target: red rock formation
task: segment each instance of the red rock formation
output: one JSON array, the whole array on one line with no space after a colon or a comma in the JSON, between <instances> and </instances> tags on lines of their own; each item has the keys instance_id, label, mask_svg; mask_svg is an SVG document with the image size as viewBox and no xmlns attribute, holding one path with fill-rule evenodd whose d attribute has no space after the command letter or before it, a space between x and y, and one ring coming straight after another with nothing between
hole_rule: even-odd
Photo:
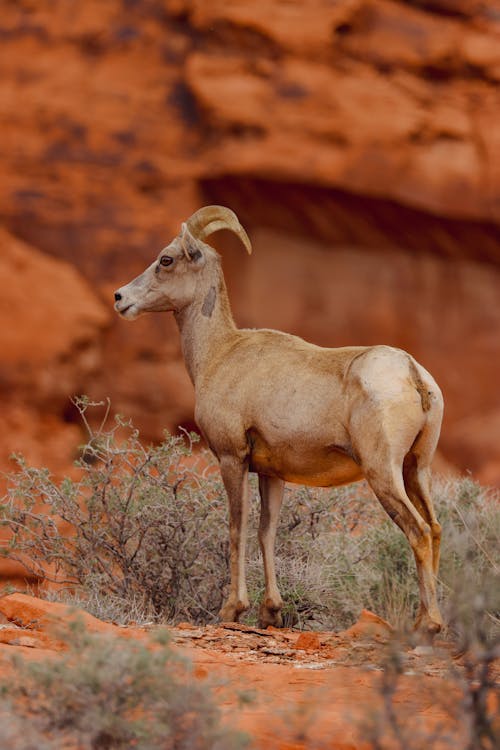
<instances>
[{"instance_id":1,"label":"red rock formation","mask_svg":"<svg viewBox=\"0 0 500 750\"><path fill-rule=\"evenodd\" d=\"M349 630L338 633L300 633L288 630L260 630L243 625L195 627L185 625L168 628L172 650L192 663L193 669L186 675L188 680L206 680L207 690L215 686L212 699L220 706L222 721L248 732L254 746L263 750L303 750L316 746L334 747L338 750L370 750L368 723L374 711L380 719L380 742L392 735L384 710L381 682L382 664L387 668L388 653L385 646L390 634L390 626L371 612L363 611L359 621ZM124 645L124 640L157 646L154 628L122 627L103 622L73 607L20 594L0 597L0 615L6 621L0 628L0 667L7 676L13 667L13 658L51 662L64 657L64 652L74 639L72 624L77 623L95 637L102 635ZM444 736L458 742L463 738L462 713L450 710L450 697L458 705L463 667L458 659L452 661L445 643L434 649L426 645L411 649L398 643L406 669L394 681L394 704L403 729L413 726L425 745L429 737ZM491 665L492 683L498 674L498 665ZM495 703L492 699L488 704L492 721ZM252 697L242 701L242 688ZM72 737L72 726L68 722L68 738ZM390 651L394 660L395 644Z\"/></svg>"},{"instance_id":2,"label":"red rock formation","mask_svg":"<svg viewBox=\"0 0 500 750\"><path fill-rule=\"evenodd\" d=\"M111 315L71 263L53 258L31 247L0 229L0 278L2 282L0 309L3 323L0 327L0 394L1 398L0 469L13 468L8 459L12 453L23 453L34 464L49 466L52 471L65 472L71 468L81 436L79 429L67 421L70 394L81 393L89 381L102 369L102 335ZM13 579L26 577L24 569L16 563L4 560L1 564L1 576ZM6 531L0 528L0 543L6 539ZM4 477L0 476L0 494L4 487Z\"/></svg>"},{"instance_id":3,"label":"red rock formation","mask_svg":"<svg viewBox=\"0 0 500 750\"><path fill-rule=\"evenodd\" d=\"M1 279L19 290L4 311L17 325L3 327L2 400L16 407L7 411L8 436L1 447L2 456L24 440L33 459L54 464L77 442L66 399L79 390L99 398L110 395L117 410L133 416L148 438L160 436L163 428L192 420L192 390L182 365L176 330L166 315L131 325L113 319L104 333L113 288L138 272L178 229L179 222L203 202L220 201L236 208L251 234L257 251L250 261L227 239L225 261L238 322L245 325L277 325L324 344L385 342L409 349L437 376L448 404L441 448L448 459L491 482L500 482L500 454L497 428L500 339L500 129L500 3L496 0L327 0L289 1L99 0L78 3L20 0L4 4L0 26L1 86L0 221L11 234L2 236ZM91 283L94 293L67 265L64 279L53 279L55 266L30 265L22 277L12 265L19 237L44 254L66 260ZM57 449L58 424L65 449ZM52 320L63 326L55 334Z\"/></svg>"},{"instance_id":4,"label":"red rock formation","mask_svg":"<svg viewBox=\"0 0 500 750\"><path fill-rule=\"evenodd\" d=\"M4 457L9 452L28 449L29 454L64 467L74 450L74 442L77 437L74 426L65 424L65 411L68 407L68 395L80 392L84 386L102 367L102 335L111 315L71 263L53 259L0 229L0 277L2 281L0 307L3 323L0 328L2 417L4 424L0 437L1 451Z\"/></svg>"}]
</instances>

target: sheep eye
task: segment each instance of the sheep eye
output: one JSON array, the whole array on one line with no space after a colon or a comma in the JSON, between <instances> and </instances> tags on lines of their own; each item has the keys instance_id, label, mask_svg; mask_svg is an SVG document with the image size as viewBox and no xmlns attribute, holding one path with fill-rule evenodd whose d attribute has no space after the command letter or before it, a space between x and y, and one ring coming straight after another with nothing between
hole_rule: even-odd
<instances>
[{"instance_id":1,"label":"sheep eye","mask_svg":"<svg viewBox=\"0 0 500 750\"><path fill-rule=\"evenodd\" d=\"M170 256L166 255L161 257L159 263L163 266L168 266L172 264L174 259Z\"/></svg>"}]
</instances>

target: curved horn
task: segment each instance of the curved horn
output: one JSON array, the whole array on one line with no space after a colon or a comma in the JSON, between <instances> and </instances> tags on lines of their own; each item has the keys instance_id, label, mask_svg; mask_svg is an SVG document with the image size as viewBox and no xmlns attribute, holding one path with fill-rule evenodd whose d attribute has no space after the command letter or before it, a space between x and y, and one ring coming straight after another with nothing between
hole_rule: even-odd
<instances>
[{"instance_id":1,"label":"curved horn","mask_svg":"<svg viewBox=\"0 0 500 750\"><path fill-rule=\"evenodd\" d=\"M199 240L204 241L211 234L221 229L227 229L235 233L240 239L250 255L252 251L251 243L245 230L241 225L235 213L228 208L216 205L202 207L197 211L187 220L186 225L188 230L192 236Z\"/></svg>"}]
</instances>

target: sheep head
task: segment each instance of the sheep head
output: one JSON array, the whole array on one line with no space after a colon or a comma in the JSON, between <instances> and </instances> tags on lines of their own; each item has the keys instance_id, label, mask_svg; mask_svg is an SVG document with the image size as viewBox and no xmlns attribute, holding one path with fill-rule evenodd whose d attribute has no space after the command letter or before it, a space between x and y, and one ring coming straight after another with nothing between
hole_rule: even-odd
<instances>
[{"instance_id":1,"label":"sheep head","mask_svg":"<svg viewBox=\"0 0 500 750\"><path fill-rule=\"evenodd\" d=\"M216 252L205 243L206 237L221 229L229 229L239 237L248 252L252 253L250 241L234 212L225 207L213 205L202 208L195 212L182 226L180 234L166 247L162 249L157 258L143 273L115 292L115 309L122 317L131 320L146 312L174 311L178 312L191 303L196 297L199 279L209 260L217 256Z\"/></svg>"}]
</instances>

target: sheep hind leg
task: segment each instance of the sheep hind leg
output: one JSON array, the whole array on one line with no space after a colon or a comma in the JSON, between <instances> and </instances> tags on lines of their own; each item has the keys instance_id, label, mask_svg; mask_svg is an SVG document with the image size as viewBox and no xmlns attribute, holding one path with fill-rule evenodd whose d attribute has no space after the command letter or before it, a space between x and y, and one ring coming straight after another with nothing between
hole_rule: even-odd
<instances>
[{"instance_id":1,"label":"sheep hind leg","mask_svg":"<svg viewBox=\"0 0 500 750\"><path fill-rule=\"evenodd\" d=\"M410 452L405 458L403 469L404 482L406 491L413 504L426 523L430 526L432 539L432 566L434 579L437 579L440 555L441 527L436 516L432 499L430 493L430 467L420 468L418 464L418 457ZM424 625L427 620L426 610L421 606L417 619L417 627Z\"/></svg>"},{"instance_id":2,"label":"sheep hind leg","mask_svg":"<svg viewBox=\"0 0 500 750\"><path fill-rule=\"evenodd\" d=\"M220 611L220 619L224 622L238 621L240 616L249 606L245 573L245 555L248 519L248 466L233 457L223 457L220 461L222 479L228 496L229 506L230 552L230 573L231 579L229 596Z\"/></svg>"},{"instance_id":3,"label":"sheep hind leg","mask_svg":"<svg viewBox=\"0 0 500 750\"><path fill-rule=\"evenodd\" d=\"M429 467L421 468L418 463L418 458L415 454L409 453L405 458L403 469L404 482L406 491L413 504L424 519L431 526L433 554L433 571L435 576L437 576L439 567L441 534L441 526L438 522L430 492L431 476Z\"/></svg>"},{"instance_id":4,"label":"sheep hind leg","mask_svg":"<svg viewBox=\"0 0 500 750\"><path fill-rule=\"evenodd\" d=\"M442 620L437 601L435 578L433 566L433 541L431 527L429 523L416 509L407 494L403 480L402 471L397 468L397 464L388 462L389 469L382 472L368 469L365 472L369 483L384 509L406 536L413 552L416 564L420 596L420 608L415 627L431 637L442 629Z\"/></svg>"},{"instance_id":5,"label":"sheep hind leg","mask_svg":"<svg viewBox=\"0 0 500 750\"><path fill-rule=\"evenodd\" d=\"M282 627L282 620L281 611L283 603L276 581L274 546L284 489L284 482L278 478L263 475L259 475L259 490L261 501L261 510L259 530L259 542L263 558L265 579L265 591L264 598L261 604L259 614L259 626L264 627L271 625L277 627Z\"/></svg>"}]
</instances>

